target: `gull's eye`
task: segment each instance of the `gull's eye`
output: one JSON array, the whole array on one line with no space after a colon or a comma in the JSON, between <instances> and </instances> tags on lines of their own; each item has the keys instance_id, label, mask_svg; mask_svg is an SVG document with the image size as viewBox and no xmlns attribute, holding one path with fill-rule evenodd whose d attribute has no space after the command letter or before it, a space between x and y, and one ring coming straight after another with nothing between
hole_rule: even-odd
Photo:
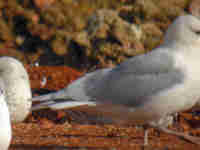
<instances>
[{"instance_id":1,"label":"gull's eye","mask_svg":"<svg viewBox=\"0 0 200 150\"><path fill-rule=\"evenodd\" d=\"M198 35L200 35L200 31L198 31L194 32Z\"/></svg>"}]
</instances>

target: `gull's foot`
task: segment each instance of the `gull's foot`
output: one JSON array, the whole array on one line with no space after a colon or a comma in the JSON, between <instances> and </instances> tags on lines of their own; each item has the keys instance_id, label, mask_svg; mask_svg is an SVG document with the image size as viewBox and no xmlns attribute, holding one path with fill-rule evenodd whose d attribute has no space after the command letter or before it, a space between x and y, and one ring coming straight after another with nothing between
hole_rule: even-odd
<instances>
[{"instance_id":1,"label":"gull's foot","mask_svg":"<svg viewBox=\"0 0 200 150\"><path fill-rule=\"evenodd\" d=\"M158 127L159 130L165 132L169 134L172 134L182 138L194 144L200 145L200 137L197 137L189 135L185 133L178 132L171 130L168 129L164 127Z\"/></svg>"}]
</instances>

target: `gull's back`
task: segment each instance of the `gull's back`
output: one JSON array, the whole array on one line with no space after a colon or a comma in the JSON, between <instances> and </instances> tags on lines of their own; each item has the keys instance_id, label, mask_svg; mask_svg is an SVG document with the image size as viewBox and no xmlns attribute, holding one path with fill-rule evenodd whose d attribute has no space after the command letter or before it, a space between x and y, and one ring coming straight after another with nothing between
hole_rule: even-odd
<instances>
[{"instance_id":1,"label":"gull's back","mask_svg":"<svg viewBox=\"0 0 200 150\"><path fill-rule=\"evenodd\" d=\"M115 68L109 70L100 70L94 73L88 74L88 79L86 79L84 83L85 87L83 88L86 95L93 99L101 99L101 101L112 100L112 103L117 104L122 104L131 106L136 107L144 102L140 99L145 99L150 96L154 95L165 89L167 89L182 83L184 78L184 74L181 69L175 66L175 60L172 54L168 51L159 50L159 49L147 54L135 57L121 64ZM108 73L101 78L101 72L107 72Z\"/></svg>"}]
</instances>

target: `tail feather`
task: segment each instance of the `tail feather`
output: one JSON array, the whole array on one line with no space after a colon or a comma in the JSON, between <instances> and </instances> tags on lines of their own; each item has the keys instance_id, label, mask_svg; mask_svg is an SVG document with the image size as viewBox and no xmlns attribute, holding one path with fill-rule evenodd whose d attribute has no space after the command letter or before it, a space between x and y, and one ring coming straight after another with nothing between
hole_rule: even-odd
<instances>
[{"instance_id":1,"label":"tail feather","mask_svg":"<svg viewBox=\"0 0 200 150\"><path fill-rule=\"evenodd\" d=\"M33 110L31 111L36 110L48 108L53 109L51 110L67 109L76 107L85 105L92 106L96 106L96 103L95 102L85 101L76 101L70 100L59 102L57 99L55 103L55 101L49 101L37 104L33 106L32 107L31 109Z\"/></svg>"},{"instance_id":2,"label":"tail feather","mask_svg":"<svg viewBox=\"0 0 200 150\"><path fill-rule=\"evenodd\" d=\"M39 96L36 96L30 99L32 102L39 102L51 100L64 98L67 99L68 99L68 98L65 93L65 90L62 90L52 93L47 94Z\"/></svg>"}]
</instances>

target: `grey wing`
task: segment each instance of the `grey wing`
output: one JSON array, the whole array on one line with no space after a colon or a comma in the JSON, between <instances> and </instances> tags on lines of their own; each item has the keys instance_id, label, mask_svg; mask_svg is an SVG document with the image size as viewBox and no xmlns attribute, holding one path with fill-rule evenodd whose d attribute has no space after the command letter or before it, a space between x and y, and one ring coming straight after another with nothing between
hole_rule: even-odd
<instances>
[{"instance_id":1,"label":"grey wing","mask_svg":"<svg viewBox=\"0 0 200 150\"><path fill-rule=\"evenodd\" d=\"M84 91L88 96L92 98L96 101L105 102L109 102L115 104L122 104L132 106L137 106L143 104L147 97L158 93L163 90L167 89L183 82L184 74L182 70L174 66L174 59L172 55L166 51L161 51L157 50L159 51L153 52L148 54L135 57L123 63L117 67L111 70L103 77L98 80L99 73L95 74L95 73L88 78L85 83Z\"/></svg>"},{"instance_id":2,"label":"grey wing","mask_svg":"<svg viewBox=\"0 0 200 150\"><path fill-rule=\"evenodd\" d=\"M94 72L89 73L70 84L68 87L58 92L51 94L34 98L35 99L40 99L44 100L53 99L57 99L62 98L67 100L72 99L77 100L76 105L81 105L86 103L90 103L92 99L94 103L111 104L120 104L136 107L140 106L148 100L148 97L158 93L161 91L182 83L184 79L184 74L183 70L175 67L174 62L175 59L172 53L169 53L169 51L163 48L161 49L157 49L152 52L147 54L134 57L130 59L116 67L112 69L104 69L98 70ZM63 107L69 105L63 103ZM80 101L80 103L77 102Z\"/></svg>"},{"instance_id":3,"label":"grey wing","mask_svg":"<svg viewBox=\"0 0 200 150\"><path fill-rule=\"evenodd\" d=\"M122 63L116 68L112 71L127 72L128 72L140 75L147 74L166 73L171 71L175 69L174 64L174 60L175 58L172 52L169 51L169 50L162 47L163 48L158 48L146 54L136 56Z\"/></svg>"}]
</instances>

